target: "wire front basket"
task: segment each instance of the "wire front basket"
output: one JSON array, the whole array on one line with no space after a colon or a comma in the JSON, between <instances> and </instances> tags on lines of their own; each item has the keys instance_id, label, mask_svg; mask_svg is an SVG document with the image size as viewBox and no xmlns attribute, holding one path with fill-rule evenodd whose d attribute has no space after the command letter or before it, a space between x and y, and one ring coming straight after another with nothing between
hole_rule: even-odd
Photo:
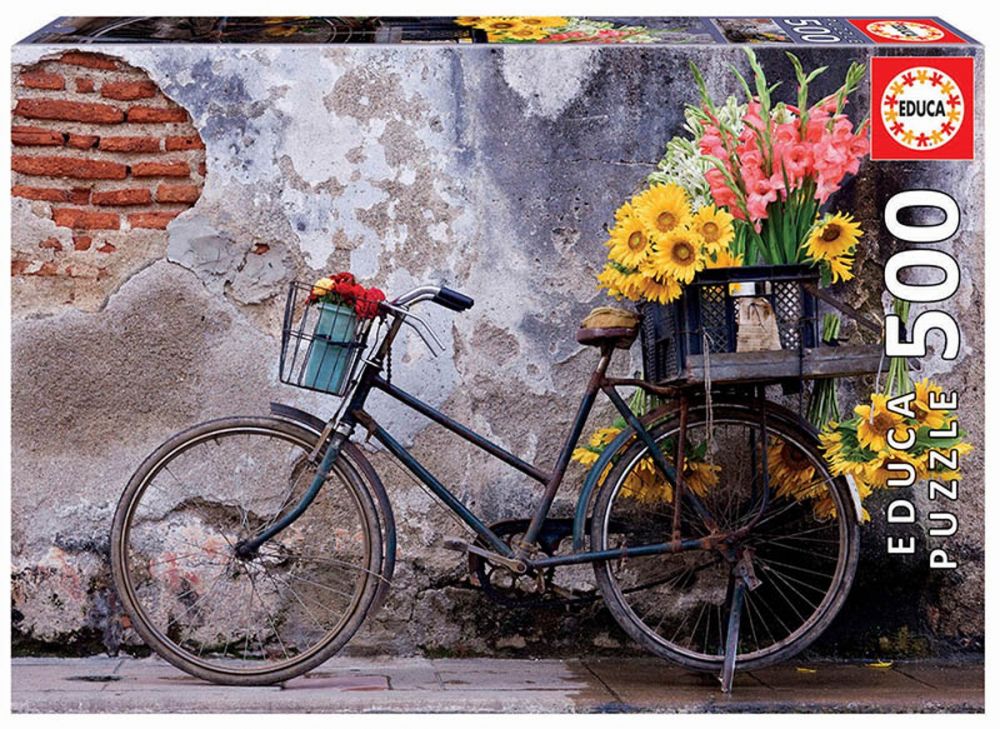
<instances>
[{"instance_id":1,"label":"wire front basket","mask_svg":"<svg viewBox=\"0 0 1000 729\"><path fill-rule=\"evenodd\" d=\"M281 382L306 389L342 396L349 390L355 378L362 353L365 349L373 318L359 316L356 307L356 300L349 296L338 296L339 303L318 300L313 294L313 285L293 281L289 287L283 322L279 372Z\"/></svg>"}]
</instances>

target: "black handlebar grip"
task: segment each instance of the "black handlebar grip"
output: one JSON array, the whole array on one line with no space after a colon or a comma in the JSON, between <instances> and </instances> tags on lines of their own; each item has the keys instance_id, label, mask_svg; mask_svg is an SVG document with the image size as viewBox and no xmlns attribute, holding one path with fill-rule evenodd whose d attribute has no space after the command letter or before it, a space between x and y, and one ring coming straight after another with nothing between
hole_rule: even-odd
<instances>
[{"instance_id":1,"label":"black handlebar grip","mask_svg":"<svg viewBox=\"0 0 1000 729\"><path fill-rule=\"evenodd\" d=\"M433 301L451 310L459 312L467 310L473 307L474 303L473 299L461 293L446 287L441 287L439 293L434 296Z\"/></svg>"}]
</instances>

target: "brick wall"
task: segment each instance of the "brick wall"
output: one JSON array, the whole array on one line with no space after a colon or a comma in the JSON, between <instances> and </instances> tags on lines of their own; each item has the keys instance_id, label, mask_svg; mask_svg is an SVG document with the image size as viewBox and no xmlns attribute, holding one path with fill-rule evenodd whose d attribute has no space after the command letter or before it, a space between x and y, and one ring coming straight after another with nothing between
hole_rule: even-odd
<instances>
[{"instance_id":1,"label":"brick wall","mask_svg":"<svg viewBox=\"0 0 1000 729\"><path fill-rule=\"evenodd\" d=\"M58 285L71 302L76 296L71 279L101 280L118 278L122 268L133 269L152 257L161 257L166 244L166 228L170 221L197 201L206 175L204 145L186 110L167 98L145 72L106 55L72 51L15 72L13 77L12 162L12 197L28 201L32 215L41 219L31 244L19 243L12 252L12 276L64 279Z\"/></svg>"}]
</instances>

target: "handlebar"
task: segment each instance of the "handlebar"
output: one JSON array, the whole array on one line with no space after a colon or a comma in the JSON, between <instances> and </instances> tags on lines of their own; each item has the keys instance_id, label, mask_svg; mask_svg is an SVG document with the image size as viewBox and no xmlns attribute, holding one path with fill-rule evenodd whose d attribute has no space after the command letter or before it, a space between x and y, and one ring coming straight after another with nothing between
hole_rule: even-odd
<instances>
[{"instance_id":1,"label":"handlebar","mask_svg":"<svg viewBox=\"0 0 1000 729\"><path fill-rule=\"evenodd\" d=\"M440 287L438 294L433 299L434 302L439 304L444 307L457 312L465 311L473 307L474 303L473 299L457 291L444 287Z\"/></svg>"},{"instance_id":2,"label":"handlebar","mask_svg":"<svg viewBox=\"0 0 1000 729\"><path fill-rule=\"evenodd\" d=\"M408 325L417 333L434 356L446 348L426 321L412 312L409 307L414 304L424 301L431 301L456 312L465 311L474 305L473 299L447 287L425 285L416 288L398 297L390 302L383 302L379 305L382 310L391 312L396 316L399 323L386 341L390 344L400 324Z\"/></svg>"},{"instance_id":3,"label":"handlebar","mask_svg":"<svg viewBox=\"0 0 1000 729\"><path fill-rule=\"evenodd\" d=\"M397 307L405 307L423 301L431 301L451 310L459 312L470 309L475 304L473 299L459 292L446 287L425 285L416 288L394 299L391 304Z\"/></svg>"}]
</instances>

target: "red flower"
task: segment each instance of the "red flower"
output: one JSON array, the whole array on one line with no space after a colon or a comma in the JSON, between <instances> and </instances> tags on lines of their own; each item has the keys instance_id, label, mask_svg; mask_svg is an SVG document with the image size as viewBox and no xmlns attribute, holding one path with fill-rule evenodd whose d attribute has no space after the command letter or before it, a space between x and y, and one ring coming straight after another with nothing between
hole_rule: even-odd
<instances>
[{"instance_id":1,"label":"red flower","mask_svg":"<svg viewBox=\"0 0 1000 729\"><path fill-rule=\"evenodd\" d=\"M384 293L380 290L376 288L371 288L358 297L355 304L355 309L358 316L362 319L374 318L379 313L379 302L384 301L385 297Z\"/></svg>"},{"instance_id":2,"label":"red flower","mask_svg":"<svg viewBox=\"0 0 1000 729\"><path fill-rule=\"evenodd\" d=\"M350 272L342 272L320 279L311 289L308 301L312 303L319 301L353 308L358 318L369 319L376 317L379 313L379 302L384 301L385 297L384 293L378 289L374 288L369 289L359 284Z\"/></svg>"}]
</instances>

